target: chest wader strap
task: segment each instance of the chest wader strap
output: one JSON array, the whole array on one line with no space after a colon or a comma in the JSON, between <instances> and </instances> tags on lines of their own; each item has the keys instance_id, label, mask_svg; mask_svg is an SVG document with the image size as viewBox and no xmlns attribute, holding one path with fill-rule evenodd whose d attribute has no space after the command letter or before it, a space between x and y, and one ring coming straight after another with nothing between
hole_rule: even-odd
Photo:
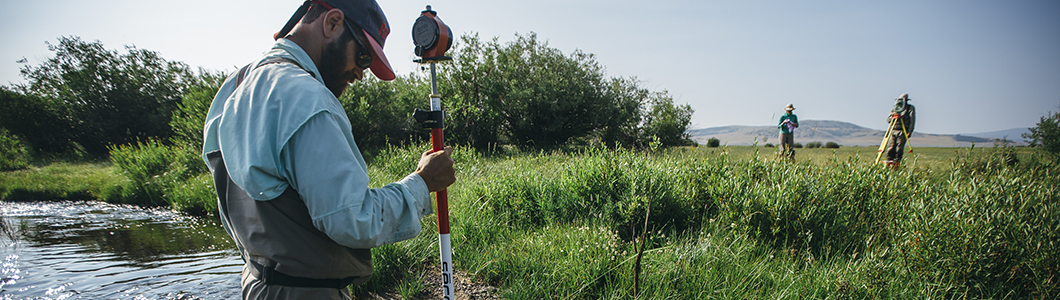
<instances>
[{"instance_id":1,"label":"chest wader strap","mask_svg":"<svg viewBox=\"0 0 1060 300\"><path fill-rule=\"evenodd\" d=\"M241 85L246 75L252 70L265 65L281 63L288 63L293 64L297 66L311 75L315 77L315 74L307 70L295 61L287 58L281 57L274 57L263 60L259 64L252 67L252 64L249 64L241 68L236 75L236 86Z\"/></svg>"},{"instance_id":2,"label":"chest wader strap","mask_svg":"<svg viewBox=\"0 0 1060 300\"><path fill-rule=\"evenodd\" d=\"M315 288L326 288L343 289L347 287L359 277L350 277L339 279L322 279L291 276L275 270L274 267L264 266L250 259L249 261L252 267L249 271L254 276L267 285L275 285L292 287Z\"/></svg>"}]
</instances>

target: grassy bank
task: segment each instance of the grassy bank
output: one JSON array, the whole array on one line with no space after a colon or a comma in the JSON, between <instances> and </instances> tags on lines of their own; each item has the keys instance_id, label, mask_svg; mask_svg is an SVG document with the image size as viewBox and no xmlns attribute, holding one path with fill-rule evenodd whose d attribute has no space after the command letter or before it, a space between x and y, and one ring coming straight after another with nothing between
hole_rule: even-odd
<instances>
[{"instance_id":1,"label":"grassy bank","mask_svg":"<svg viewBox=\"0 0 1060 300\"><path fill-rule=\"evenodd\" d=\"M55 163L45 166L28 168L14 171L2 172L0 176L0 199L7 201L62 200L78 200L101 199L106 188L121 183L124 179L112 169L109 163L81 163L77 164L65 163Z\"/></svg>"}]
</instances>

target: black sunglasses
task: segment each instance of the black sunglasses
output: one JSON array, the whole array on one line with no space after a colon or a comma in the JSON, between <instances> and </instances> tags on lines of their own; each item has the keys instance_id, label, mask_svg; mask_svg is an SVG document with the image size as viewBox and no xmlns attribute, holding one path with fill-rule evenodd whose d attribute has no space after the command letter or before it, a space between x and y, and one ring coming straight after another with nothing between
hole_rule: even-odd
<instances>
[{"instance_id":1,"label":"black sunglasses","mask_svg":"<svg viewBox=\"0 0 1060 300\"><path fill-rule=\"evenodd\" d=\"M368 69L371 65L373 61L373 58L365 45L361 40L361 39L354 29L356 27L347 25L347 29L351 30L355 40L359 47L355 62L357 67L363 69Z\"/></svg>"}]
</instances>

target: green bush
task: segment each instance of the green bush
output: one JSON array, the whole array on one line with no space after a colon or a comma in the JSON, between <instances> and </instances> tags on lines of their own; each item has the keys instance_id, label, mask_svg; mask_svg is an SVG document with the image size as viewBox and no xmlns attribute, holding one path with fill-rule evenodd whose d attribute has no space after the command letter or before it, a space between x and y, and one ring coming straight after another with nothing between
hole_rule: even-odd
<instances>
[{"instance_id":1,"label":"green bush","mask_svg":"<svg viewBox=\"0 0 1060 300\"><path fill-rule=\"evenodd\" d=\"M825 142L824 148L834 149L838 149L840 146L839 144L835 142L830 141L826 143Z\"/></svg>"},{"instance_id":2,"label":"green bush","mask_svg":"<svg viewBox=\"0 0 1060 300\"><path fill-rule=\"evenodd\" d=\"M18 137L35 155L44 157L69 155L84 150L74 140L75 130L71 130L71 121L67 118L68 114L63 111L61 104L50 98L31 95L12 90L7 87L0 87L0 119L0 126L10 134Z\"/></svg>"},{"instance_id":3,"label":"green bush","mask_svg":"<svg viewBox=\"0 0 1060 300\"><path fill-rule=\"evenodd\" d=\"M112 164L129 180L120 185L113 187L105 191L105 200L109 202L127 203L154 206L167 205L179 210L192 213L214 212L216 205L216 197L212 191L212 179L200 157L198 149L187 146L167 146L154 139L129 145L112 146L110 152Z\"/></svg>"},{"instance_id":4,"label":"green bush","mask_svg":"<svg viewBox=\"0 0 1060 300\"><path fill-rule=\"evenodd\" d=\"M208 215L217 213L217 197L215 192L212 174L205 172L194 176L170 186L166 192L165 197L165 201L170 205L172 209L195 215Z\"/></svg>"},{"instance_id":5,"label":"green bush","mask_svg":"<svg viewBox=\"0 0 1060 300\"><path fill-rule=\"evenodd\" d=\"M173 134L168 140L174 144L183 145L192 145L201 149L203 141L203 130L206 116L213 99L225 77L224 73L213 73L208 71L200 70L200 74L189 85L180 96L180 101L172 112L169 124Z\"/></svg>"},{"instance_id":6,"label":"green bush","mask_svg":"<svg viewBox=\"0 0 1060 300\"><path fill-rule=\"evenodd\" d=\"M44 111L32 113L45 117L45 124L37 124L35 119L26 125L36 126L28 131L41 136L59 136L59 146L64 146L68 140L75 142L88 154L95 157L105 157L111 145L128 143L153 137L167 138L171 133L169 121L185 89L197 80L195 73L184 63L165 60L156 52L129 46L122 52L106 49L100 41L88 42L76 37L60 37L57 44L49 44L49 50L54 51L54 56L37 66L25 65L20 71L28 83L17 88L30 98L39 98L32 101L44 103ZM56 116L59 124L51 124ZM48 131L57 128L62 131Z\"/></svg>"},{"instance_id":7,"label":"green bush","mask_svg":"<svg viewBox=\"0 0 1060 300\"><path fill-rule=\"evenodd\" d=\"M410 117L415 108L429 109L428 97L430 94L428 81L421 77L410 76L408 77L399 77L392 81L383 81L373 77L352 83L343 95L339 99L351 123L358 146L363 151L373 151L390 147L396 144L404 145L416 140L428 140L430 131L423 128ZM447 136L451 142L455 141L451 137Z\"/></svg>"},{"instance_id":8,"label":"green bush","mask_svg":"<svg viewBox=\"0 0 1060 300\"><path fill-rule=\"evenodd\" d=\"M483 153L494 149L498 143L513 145L521 149L562 149L572 145L579 146L597 142L628 147L646 147L655 135L663 147L692 144L686 131L693 111L689 105L675 103L667 91L654 92L642 87L643 83L635 78L608 78L594 55L577 50L567 55L538 38L536 33L516 36L514 41L503 43L496 38L482 40L475 34L463 35L453 51L453 64L443 64L438 75L440 92L446 99L447 116L446 124L453 134L449 136L455 144L468 145Z\"/></svg>"},{"instance_id":9,"label":"green bush","mask_svg":"<svg viewBox=\"0 0 1060 300\"><path fill-rule=\"evenodd\" d=\"M708 147L719 147L720 145L720 140L714 137L712 137L708 139L707 144Z\"/></svg>"},{"instance_id":10,"label":"green bush","mask_svg":"<svg viewBox=\"0 0 1060 300\"><path fill-rule=\"evenodd\" d=\"M1029 140L1031 147L1039 147L1045 152L1055 156L1060 156L1060 113L1050 112L1042 116L1034 128L1028 128L1029 132L1021 135L1024 138Z\"/></svg>"},{"instance_id":11,"label":"green bush","mask_svg":"<svg viewBox=\"0 0 1060 300\"><path fill-rule=\"evenodd\" d=\"M18 137L11 134L5 129L0 128L0 171L6 171L17 170L26 168L29 164L30 157L29 152L22 142Z\"/></svg>"}]
</instances>

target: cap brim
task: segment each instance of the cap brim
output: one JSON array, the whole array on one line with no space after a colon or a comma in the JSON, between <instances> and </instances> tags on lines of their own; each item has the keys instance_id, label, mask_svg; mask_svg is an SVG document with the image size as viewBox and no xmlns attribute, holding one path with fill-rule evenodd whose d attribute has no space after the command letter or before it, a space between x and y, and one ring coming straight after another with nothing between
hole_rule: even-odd
<instances>
[{"instance_id":1,"label":"cap brim","mask_svg":"<svg viewBox=\"0 0 1060 300\"><path fill-rule=\"evenodd\" d=\"M367 38L368 49L373 59L370 68L373 74L378 78L385 81L389 81L395 79L395 75L384 53L382 48L368 32L362 29L362 31Z\"/></svg>"}]
</instances>

